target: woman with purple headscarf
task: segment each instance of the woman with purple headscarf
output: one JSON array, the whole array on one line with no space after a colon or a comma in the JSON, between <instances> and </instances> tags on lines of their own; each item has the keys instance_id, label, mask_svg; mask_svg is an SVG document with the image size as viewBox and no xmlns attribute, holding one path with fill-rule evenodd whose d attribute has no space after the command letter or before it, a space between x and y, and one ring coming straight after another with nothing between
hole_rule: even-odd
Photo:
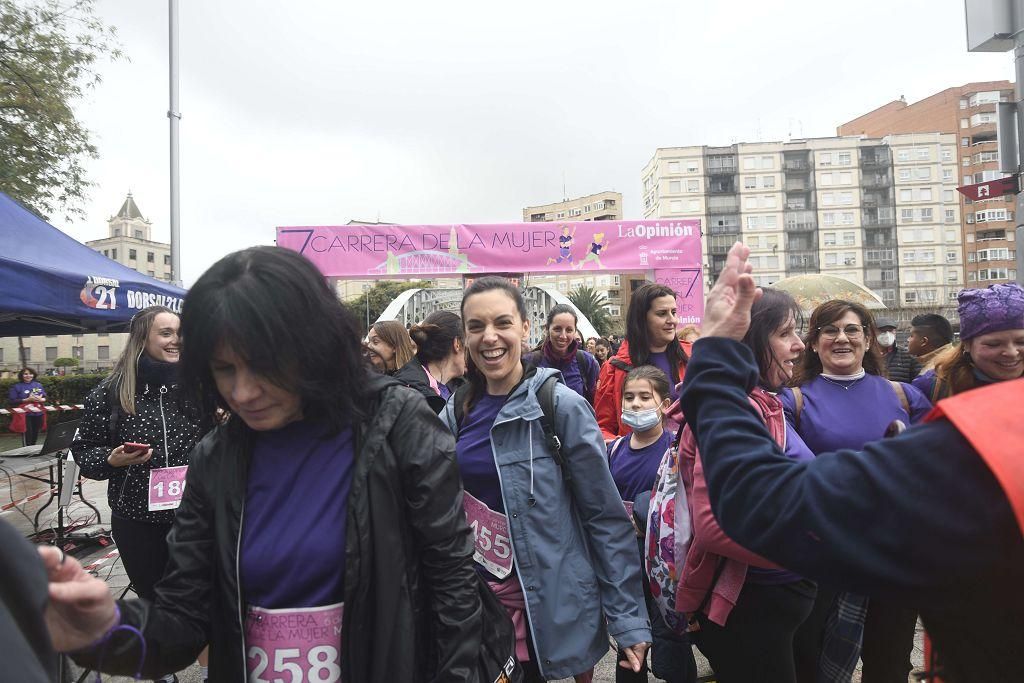
<instances>
[{"instance_id":1,"label":"woman with purple headscarf","mask_svg":"<svg viewBox=\"0 0 1024 683\"><path fill-rule=\"evenodd\" d=\"M913 385L930 397L933 402L979 387L1024 376L1024 288L1016 284L996 284L984 289L965 289L958 294L958 311L961 325L960 342L937 358L933 367L913 381Z\"/></svg>"}]
</instances>

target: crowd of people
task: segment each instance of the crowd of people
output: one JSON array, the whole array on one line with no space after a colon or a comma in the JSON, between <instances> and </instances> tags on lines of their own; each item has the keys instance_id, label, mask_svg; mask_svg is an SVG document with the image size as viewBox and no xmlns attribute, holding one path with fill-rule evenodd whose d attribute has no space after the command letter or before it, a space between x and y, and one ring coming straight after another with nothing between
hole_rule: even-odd
<instances>
[{"instance_id":1,"label":"crowd of people","mask_svg":"<svg viewBox=\"0 0 1024 683\"><path fill-rule=\"evenodd\" d=\"M1024 473L1022 420L1010 417L1024 390L1024 288L1004 284L960 293L960 341L941 315L914 317L907 351L898 347L895 324L850 301L826 301L807 317L785 291L754 288L745 246L737 244L708 300L703 328L680 328L673 290L658 284L641 285L632 295L623 340L580 337L575 309L559 305L548 311L540 344L527 349L531 322L520 290L500 277L478 277L464 292L460 312L434 312L416 325L376 322L360 344L358 327L312 264L285 248L257 247L229 255L210 268L188 293L181 317L157 307L136 314L127 348L112 376L91 395L73 454L87 476L108 481L115 536L138 599L114 601L105 584L55 548L40 549L49 581L46 625L55 648L103 672L169 679L208 649L210 681L271 680L288 672L296 681L448 681L589 679L612 639L618 650L616 681L696 682L694 646L708 659L720 683L848 681L860 659L865 682L906 681L918 616L935 640L940 659L926 664L950 681L1011 680L1024 636ZM670 576L652 570L646 525L671 526L678 544L653 548L675 564ZM673 477L675 516L661 514L659 493Z\"/></svg>"}]
</instances>

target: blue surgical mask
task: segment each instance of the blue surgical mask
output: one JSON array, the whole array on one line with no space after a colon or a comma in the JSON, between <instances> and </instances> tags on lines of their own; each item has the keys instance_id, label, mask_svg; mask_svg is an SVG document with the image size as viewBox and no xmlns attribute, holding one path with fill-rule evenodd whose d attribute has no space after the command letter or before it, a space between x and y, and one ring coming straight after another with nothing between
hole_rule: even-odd
<instances>
[{"instance_id":1,"label":"blue surgical mask","mask_svg":"<svg viewBox=\"0 0 1024 683\"><path fill-rule=\"evenodd\" d=\"M635 431L641 432L646 431L656 426L661 420L661 416L660 411L656 408L646 410L636 411L622 410L621 421Z\"/></svg>"}]
</instances>

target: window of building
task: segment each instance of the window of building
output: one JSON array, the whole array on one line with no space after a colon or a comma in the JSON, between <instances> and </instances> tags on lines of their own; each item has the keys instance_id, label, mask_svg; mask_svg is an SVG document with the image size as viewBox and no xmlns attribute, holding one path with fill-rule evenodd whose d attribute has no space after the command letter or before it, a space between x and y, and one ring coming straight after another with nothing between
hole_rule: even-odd
<instances>
[{"instance_id":1,"label":"window of building","mask_svg":"<svg viewBox=\"0 0 1024 683\"><path fill-rule=\"evenodd\" d=\"M687 173L694 173L698 172L699 167L697 161L693 160L687 162L686 169Z\"/></svg>"},{"instance_id":2,"label":"window of building","mask_svg":"<svg viewBox=\"0 0 1024 683\"><path fill-rule=\"evenodd\" d=\"M670 200L670 212L677 213L682 212L682 200Z\"/></svg>"},{"instance_id":3,"label":"window of building","mask_svg":"<svg viewBox=\"0 0 1024 683\"><path fill-rule=\"evenodd\" d=\"M851 231L844 231L842 234L843 246L853 246L855 243L855 233Z\"/></svg>"},{"instance_id":4,"label":"window of building","mask_svg":"<svg viewBox=\"0 0 1024 683\"><path fill-rule=\"evenodd\" d=\"M899 181L911 181L912 170L909 168L903 168L899 170Z\"/></svg>"},{"instance_id":5,"label":"window of building","mask_svg":"<svg viewBox=\"0 0 1024 683\"><path fill-rule=\"evenodd\" d=\"M996 120L996 116L995 112L980 112L971 116L970 123L972 127L994 123Z\"/></svg>"},{"instance_id":6,"label":"window of building","mask_svg":"<svg viewBox=\"0 0 1024 683\"><path fill-rule=\"evenodd\" d=\"M947 147L943 147L941 155L942 161L948 162L953 160L953 150Z\"/></svg>"},{"instance_id":7,"label":"window of building","mask_svg":"<svg viewBox=\"0 0 1024 683\"><path fill-rule=\"evenodd\" d=\"M771 169L774 167L773 158L772 156L762 156L760 159L760 169Z\"/></svg>"},{"instance_id":8,"label":"window of building","mask_svg":"<svg viewBox=\"0 0 1024 683\"><path fill-rule=\"evenodd\" d=\"M818 160L818 164L822 166L830 166L832 163L832 156L830 152L823 152L817 155Z\"/></svg>"},{"instance_id":9,"label":"window of building","mask_svg":"<svg viewBox=\"0 0 1024 683\"><path fill-rule=\"evenodd\" d=\"M823 235L823 246L836 246L836 233L832 232L824 232Z\"/></svg>"},{"instance_id":10,"label":"window of building","mask_svg":"<svg viewBox=\"0 0 1024 683\"><path fill-rule=\"evenodd\" d=\"M671 173L676 174L680 172L680 163L677 161L672 161L668 163L668 172Z\"/></svg>"},{"instance_id":11,"label":"window of building","mask_svg":"<svg viewBox=\"0 0 1024 683\"><path fill-rule=\"evenodd\" d=\"M843 185L847 185L851 184L852 180L852 176L851 172L842 172L838 174L838 180L839 184Z\"/></svg>"},{"instance_id":12,"label":"window of building","mask_svg":"<svg viewBox=\"0 0 1024 683\"><path fill-rule=\"evenodd\" d=\"M911 202L913 199L913 193L911 189L901 189L900 191L899 198L901 202Z\"/></svg>"},{"instance_id":13,"label":"window of building","mask_svg":"<svg viewBox=\"0 0 1024 683\"><path fill-rule=\"evenodd\" d=\"M755 210L757 207L757 197L745 197L743 201L743 208L746 210Z\"/></svg>"},{"instance_id":14,"label":"window of building","mask_svg":"<svg viewBox=\"0 0 1024 683\"><path fill-rule=\"evenodd\" d=\"M943 182L953 182L954 178L954 170L947 168L942 170L942 176Z\"/></svg>"},{"instance_id":15,"label":"window of building","mask_svg":"<svg viewBox=\"0 0 1024 683\"><path fill-rule=\"evenodd\" d=\"M919 167L914 169L914 175L917 180L931 180L931 167Z\"/></svg>"},{"instance_id":16,"label":"window of building","mask_svg":"<svg viewBox=\"0 0 1024 683\"><path fill-rule=\"evenodd\" d=\"M972 184L973 182L973 176L969 175L966 175L962 176L962 184L967 185Z\"/></svg>"},{"instance_id":17,"label":"window of building","mask_svg":"<svg viewBox=\"0 0 1024 683\"><path fill-rule=\"evenodd\" d=\"M900 162L906 162L911 160L911 155L910 150L906 149L900 149L897 153L897 160Z\"/></svg>"},{"instance_id":18,"label":"window of building","mask_svg":"<svg viewBox=\"0 0 1024 683\"><path fill-rule=\"evenodd\" d=\"M768 189L775 188L776 185L774 176L762 176L762 184L763 188Z\"/></svg>"},{"instance_id":19,"label":"window of building","mask_svg":"<svg viewBox=\"0 0 1024 683\"><path fill-rule=\"evenodd\" d=\"M682 181L669 181L669 193L676 194L682 191Z\"/></svg>"},{"instance_id":20,"label":"window of building","mask_svg":"<svg viewBox=\"0 0 1024 683\"><path fill-rule=\"evenodd\" d=\"M920 220L923 222L931 222L933 219L933 209L929 207L920 209Z\"/></svg>"},{"instance_id":21,"label":"window of building","mask_svg":"<svg viewBox=\"0 0 1024 683\"><path fill-rule=\"evenodd\" d=\"M57 357L58 347L53 346L51 347L45 347L45 358L46 362L52 363Z\"/></svg>"},{"instance_id":22,"label":"window of building","mask_svg":"<svg viewBox=\"0 0 1024 683\"><path fill-rule=\"evenodd\" d=\"M959 108L962 109L966 109L968 105L968 103L967 99L961 99L959 102Z\"/></svg>"},{"instance_id":23,"label":"window of building","mask_svg":"<svg viewBox=\"0 0 1024 683\"><path fill-rule=\"evenodd\" d=\"M97 346L97 356L99 360L110 360L110 346Z\"/></svg>"},{"instance_id":24,"label":"window of building","mask_svg":"<svg viewBox=\"0 0 1024 683\"><path fill-rule=\"evenodd\" d=\"M916 148L916 158L919 160L930 160L930 149L927 147Z\"/></svg>"},{"instance_id":25,"label":"window of building","mask_svg":"<svg viewBox=\"0 0 1024 683\"><path fill-rule=\"evenodd\" d=\"M80 361L84 359L84 346L72 346L72 357Z\"/></svg>"},{"instance_id":26,"label":"window of building","mask_svg":"<svg viewBox=\"0 0 1024 683\"><path fill-rule=\"evenodd\" d=\"M954 190L944 190L942 195L942 199L944 203L952 203L954 200Z\"/></svg>"},{"instance_id":27,"label":"window of building","mask_svg":"<svg viewBox=\"0 0 1024 683\"><path fill-rule=\"evenodd\" d=\"M919 194L918 201L932 201L933 197L933 192L931 188L922 188L919 190Z\"/></svg>"},{"instance_id":28,"label":"window of building","mask_svg":"<svg viewBox=\"0 0 1024 683\"><path fill-rule=\"evenodd\" d=\"M831 186L833 183L833 173L822 173L819 180L819 184L822 186Z\"/></svg>"},{"instance_id":29,"label":"window of building","mask_svg":"<svg viewBox=\"0 0 1024 683\"><path fill-rule=\"evenodd\" d=\"M954 251L946 251L946 263L956 263L957 261L958 252ZM956 271L950 271L955 272Z\"/></svg>"},{"instance_id":30,"label":"window of building","mask_svg":"<svg viewBox=\"0 0 1024 683\"><path fill-rule=\"evenodd\" d=\"M134 249L129 249L128 256L129 260L137 260L137 251Z\"/></svg>"},{"instance_id":31,"label":"window of building","mask_svg":"<svg viewBox=\"0 0 1024 683\"><path fill-rule=\"evenodd\" d=\"M116 248L112 248L114 249L111 249L111 257L113 260L117 260L118 256Z\"/></svg>"},{"instance_id":32,"label":"window of building","mask_svg":"<svg viewBox=\"0 0 1024 683\"><path fill-rule=\"evenodd\" d=\"M689 193L695 193L700 191L700 185L699 180L693 179L686 181L686 191Z\"/></svg>"},{"instance_id":33,"label":"window of building","mask_svg":"<svg viewBox=\"0 0 1024 683\"><path fill-rule=\"evenodd\" d=\"M580 208L570 208L568 211L568 215L571 217L575 217L579 216L583 213L582 212Z\"/></svg>"},{"instance_id":34,"label":"window of building","mask_svg":"<svg viewBox=\"0 0 1024 683\"><path fill-rule=\"evenodd\" d=\"M843 264L847 266L856 266L856 252L843 252L842 257Z\"/></svg>"},{"instance_id":35,"label":"window of building","mask_svg":"<svg viewBox=\"0 0 1024 683\"><path fill-rule=\"evenodd\" d=\"M838 265L838 254L834 252L830 252L825 254L825 265L829 266L833 266Z\"/></svg>"},{"instance_id":36,"label":"window of building","mask_svg":"<svg viewBox=\"0 0 1024 683\"><path fill-rule=\"evenodd\" d=\"M164 255L163 259L164 261L164 265L168 267L171 263L170 255Z\"/></svg>"},{"instance_id":37,"label":"window of building","mask_svg":"<svg viewBox=\"0 0 1024 683\"><path fill-rule=\"evenodd\" d=\"M823 224L827 226L831 226L835 224L835 212L823 212Z\"/></svg>"},{"instance_id":38,"label":"window of building","mask_svg":"<svg viewBox=\"0 0 1024 683\"><path fill-rule=\"evenodd\" d=\"M965 118L961 118L960 121L960 127L961 129L965 129L969 127L969 119Z\"/></svg>"},{"instance_id":39,"label":"window of building","mask_svg":"<svg viewBox=\"0 0 1024 683\"><path fill-rule=\"evenodd\" d=\"M969 146L969 138L967 137L962 137L961 140L961 147L965 147Z\"/></svg>"},{"instance_id":40,"label":"window of building","mask_svg":"<svg viewBox=\"0 0 1024 683\"><path fill-rule=\"evenodd\" d=\"M901 209L900 219L902 223L906 223L913 222L914 218L914 213L913 209Z\"/></svg>"},{"instance_id":41,"label":"window of building","mask_svg":"<svg viewBox=\"0 0 1024 683\"><path fill-rule=\"evenodd\" d=\"M744 170L752 170L756 169L757 165L757 161L756 157L745 157L743 161L743 166Z\"/></svg>"},{"instance_id":42,"label":"window of building","mask_svg":"<svg viewBox=\"0 0 1024 683\"><path fill-rule=\"evenodd\" d=\"M744 185L744 189L755 189L757 186L757 180L756 176L744 176L743 181Z\"/></svg>"},{"instance_id":43,"label":"window of building","mask_svg":"<svg viewBox=\"0 0 1024 683\"><path fill-rule=\"evenodd\" d=\"M140 230L135 230L134 233L134 237L139 239L143 239L143 232Z\"/></svg>"},{"instance_id":44,"label":"window of building","mask_svg":"<svg viewBox=\"0 0 1024 683\"><path fill-rule=\"evenodd\" d=\"M621 317L621 308L618 306L609 306L607 310L610 316L614 318L617 318Z\"/></svg>"},{"instance_id":45,"label":"window of building","mask_svg":"<svg viewBox=\"0 0 1024 683\"><path fill-rule=\"evenodd\" d=\"M839 152L837 155L837 165L850 165L851 161L851 153L847 151L848 152Z\"/></svg>"},{"instance_id":46,"label":"window of building","mask_svg":"<svg viewBox=\"0 0 1024 683\"><path fill-rule=\"evenodd\" d=\"M689 199L688 202L688 211L692 212L696 212L700 210L700 201L697 199Z\"/></svg>"},{"instance_id":47,"label":"window of building","mask_svg":"<svg viewBox=\"0 0 1024 683\"><path fill-rule=\"evenodd\" d=\"M957 234L951 230L947 230L945 233L945 243L953 243L957 242Z\"/></svg>"},{"instance_id":48,"label":"window of building","mask_svg":"<svg viewBox=\"0 0 1024 683\"><path fill-rule=\"evenodd\" d=\"M765 208L776 208L777 204L776 195L766 195L761 198L760 205Z\"/></svg>"},{"instance_id":49,"label":"window of building","mask_svg":"<svg viewBox=\"0 0 1024 683\"><path fill-rule=\"evenodd\" d=\"M905 298L905 303L916 303L918 300L917 292L913 290L907 290L904 292Z\"/></svg>"},{"instance_id":50,"label":"window of building","mask_svg":"<svg viewBox=\"0 0 1024 683\"><path fill-rule=\"evenodd\" d=\"M109 250L105 249L104 248L103 253L105 257L109 257Z\"/></svg>"},{"instance_id":51,"label":"window of building","mask_svg":"<svg viewBox=\"0 0 1024 683\"><path fill-rule=\"evenodd\" d=\"M761 226L761 216L746 216L746 224L748 229L759 229Z\"/></svg>"},{"instance_id":52,"label":"window of building","mask_svg":"<svg viewBox=\"0 0 1024 683\"><path fill-rule=\"evenodd\" d=\"M152 263L156 262L155 261L155 254L152 252L147 252L147 262Z\"/></svg>"},{"instance_id":53,"label":"window of building","mask_svg":"<svg viewBox=\"0 0 1024 683\"><path fill-rule=\"evenodd\" d=\"M559 219L564 219L566 215L564 211L561 211L556 213L556 220ZM649 206L649 198L648 198L646 199L645 200L645 206Z\"/></svg>"},{"instance_id":54,"label":"window of building","mask_svg":"<svg viewBox=\"0 0 1024 683\"><path fill-rule=\"evenodd\" d=\"M115 228L114 231L114 236L121 236L121 229L119 228Z\"/></svg>"}]
</instances>

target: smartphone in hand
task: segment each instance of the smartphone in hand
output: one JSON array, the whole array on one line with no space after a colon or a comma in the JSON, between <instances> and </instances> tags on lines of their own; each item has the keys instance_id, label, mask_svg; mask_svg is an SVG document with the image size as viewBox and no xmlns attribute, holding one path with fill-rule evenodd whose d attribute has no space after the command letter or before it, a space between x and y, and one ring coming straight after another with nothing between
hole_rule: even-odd
<instances>
[{"instance_id":1,"label":"smartphone in hand","mask_svg":"<svg viewBox=\"0 0 1024 683\"><path fill-rule=\"evenodd\" d=\"M123 447L125 453L131 453L144 452L150 448L150 444L145 444L130 442L124 442Z\"/></svg>"}]
</instances>

